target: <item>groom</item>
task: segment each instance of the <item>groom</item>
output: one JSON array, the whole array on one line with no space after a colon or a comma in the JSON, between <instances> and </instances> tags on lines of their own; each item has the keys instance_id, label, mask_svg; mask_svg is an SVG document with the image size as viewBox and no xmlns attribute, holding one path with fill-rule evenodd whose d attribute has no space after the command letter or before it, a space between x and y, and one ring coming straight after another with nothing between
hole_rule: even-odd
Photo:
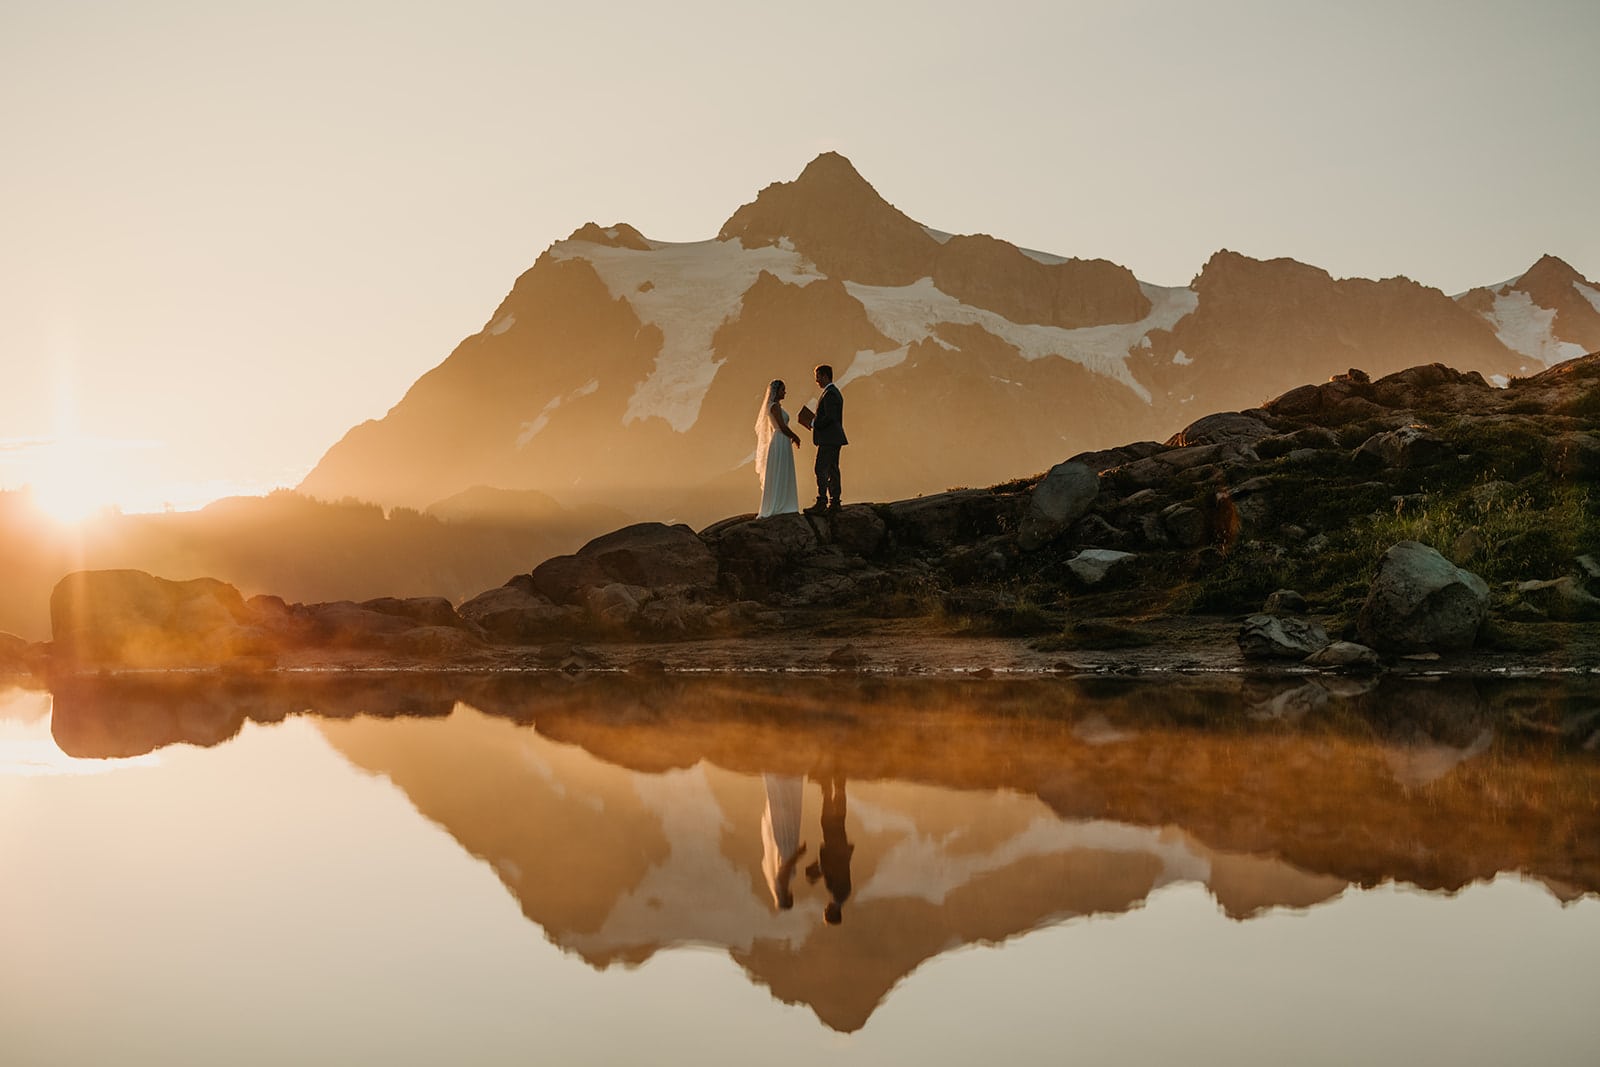
<instances>
[{"instance_id":1,"label":"groom","mask_svg":"<svg viewBox=\"0 0 1600 1067\"><path fill-rule=\"evenodd\" d=\"M815 367L815 381L821 390L816 414L811 430L814 444L817 449L815 468L818 486L816 503L804 510L811 514L838 511L841 502L840 449L848 443L842 423L843 398L839 389L833 382L832 366L824 364Z\"/></svg>"}]
</instances>

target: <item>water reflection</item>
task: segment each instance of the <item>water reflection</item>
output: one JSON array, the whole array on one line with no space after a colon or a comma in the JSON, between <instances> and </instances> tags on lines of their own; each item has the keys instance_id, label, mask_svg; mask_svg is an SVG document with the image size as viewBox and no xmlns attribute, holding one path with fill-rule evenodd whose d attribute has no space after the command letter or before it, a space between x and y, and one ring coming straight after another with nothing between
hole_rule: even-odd
<instances>
[{"instance_id":1,"label":"water reflection","mask_svg":"<svg viewBox=\"0 0 1600 1067\"><path fill-rule=\"evenodd\" d=\"M636 964L671 946L701 945L724 951L779 1000L806 1005L835 1030L861 1029L896 984L927 960L966 945L992 943L1077 917L1125 913L1174 883L1201 884L1227 914L1242 920L1276 908L1304 908L1388 880L1446 892L1509 870L1540 879L1563 900L1600 891L1600 766L1573 728L1597 707L1592 689L1543 683L1258 683L1229 679L1185 685L1051 679L959 683L904 679L808 680L803 688L781 679L372 675L251 680L142 676L76 680L57 689L51 730L63 751L79 757L133 756L175 743L217 745L251 722L311 713L327 742L353 765L394 782L415 808L488 866L550 940L594 965Z\"/></svg>"}]
</instances>

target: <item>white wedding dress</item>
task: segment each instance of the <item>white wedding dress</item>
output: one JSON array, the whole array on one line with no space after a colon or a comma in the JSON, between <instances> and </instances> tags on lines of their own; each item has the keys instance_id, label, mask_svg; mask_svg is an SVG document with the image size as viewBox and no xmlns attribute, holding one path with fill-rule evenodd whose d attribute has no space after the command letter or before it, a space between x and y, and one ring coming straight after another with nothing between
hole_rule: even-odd
<instances>
[{"instance_id":1,"label":"white wedding dress","mask_svg":"<svg viewBox=\"0 0 1600 1067\"><path fill-rule=\"evenodd\" d=\"M799 507L796 478L795 449L787 435L773 430L767 417L768 426L765 433L758 432L757 471L761 482L762 494L758 517L763 518L775 515L798 513ZM779 414L785 429L789 423L789 414L780 407Z\"/></svg>"}]
</instances>

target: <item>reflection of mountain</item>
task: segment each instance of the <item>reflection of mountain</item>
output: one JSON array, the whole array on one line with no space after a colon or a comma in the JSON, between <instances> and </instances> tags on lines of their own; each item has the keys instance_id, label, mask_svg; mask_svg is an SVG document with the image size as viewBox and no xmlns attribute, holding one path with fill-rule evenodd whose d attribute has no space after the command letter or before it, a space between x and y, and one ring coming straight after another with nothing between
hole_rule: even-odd
<instances>
[{"instance_id":1,"label":"reflection of mountain","mask_svg":"<svg viewBox=\"0 0 1600 1067\"><path fill-rule=\"evenodd\" d=\"M216 744L246 719L269 721L315 708L327 739L358 767L389 777L420 811L491 867L549 939L598 966L636 962L673 945L708 945L727 952L780 999L808 1004L832 1027L859 1028L892 987L924 961L959 946L998 941L1077 916L1125 912L1175 881L1202 882L1228 914L1243 919L1269 907L1307 907L1357 885L1393 880L1449 891L1508 870L1543 879L1563 899L1600 890L1600 762L1557 745L1549 728L1591 705L1592 689L1523 682L1500 686L1451 681L1334 687L1296 724L1261 717L1283 702L1279 688L1320 684L1295 678L1275 688L1234 678L1150 685L1098 679L966 682L856 678L767 679L421 675L252 679L142 676L82 681L57 689L52 728L61 748L76 755L131 755L177 741ZM823 924L824 884L794 879L795 908L776 911L762 874L763 772L845 779L853 886L839 928ZM819 787L805 785L801 831L813 859L821 849Z\"/></svg>"},{"instance_id":2,"label":"reflection of mountain","mask_svg":"<svg viewBox=\"0 0 1600 1067\"><path fill-rule=\"evenodd\" d=\"M784 1001L807 1003L835 1029L857 1030L891 988L926 959L962 945L997 941L1074 916L1125 911L1140 905L1154 888L1180 879L1207 882L1218 869L1228 889L1258 907L1316 902L1342 892L1344 881L1298 871L1277 859L1218 857L1180 831L1058 817L1036 798L1007 792L962 791L892 782L852 783L853 892L841 928L823 925L824 890L797 884L794 910L775 911L762 879L760 822L765 792L760 778L704 764L653 774L635 773L518 727L462 707L449 720L428 722L355 719L320 724L331 744L359 767L390 778L422 812L489 864L551 940L598 965L640 961L672 945L702 945L725 949ZM808 786L802 836L813 852L818 846L816 789Z\"/></svg>"}]
</instances>

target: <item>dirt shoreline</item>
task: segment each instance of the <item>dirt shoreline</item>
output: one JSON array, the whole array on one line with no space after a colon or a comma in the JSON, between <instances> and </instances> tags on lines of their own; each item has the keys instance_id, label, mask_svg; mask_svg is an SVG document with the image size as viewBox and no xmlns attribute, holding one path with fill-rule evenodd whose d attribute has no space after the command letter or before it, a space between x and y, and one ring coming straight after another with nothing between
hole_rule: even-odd
<instances>
[{"instance_id":1,"label":"dirt shoreline","mask_svg":"<svg viewBox=\"0 0 1600 1067\"><path fill-rule=\"evenodd\" d=\"M857 673L965 677L993 675L1087 674L1322 676L1348 672L1311 667L1294 660L1245 659L1235 641L1240 622L1234 617L1164 617L1129 623L1129 629L1149 644L1125 648L1046 650L1033 638L931 633L914 623L830 624L761 635L662 642L560 642L534 646L488 646L463 656L419 659L376 650L315 648L287 651L274 662L252 661L174 670L120 668L50 669L45 678L117 673L287 674L309 672L473 673L477 672L540 673L629 672L639 674ZM1388 659L1374 674L1467 677L1600 675L1600 626L1573 626L1563 649L1535 654L1482 650L1450 655L1428 654Z\"/></svg>"}]
</instances>

